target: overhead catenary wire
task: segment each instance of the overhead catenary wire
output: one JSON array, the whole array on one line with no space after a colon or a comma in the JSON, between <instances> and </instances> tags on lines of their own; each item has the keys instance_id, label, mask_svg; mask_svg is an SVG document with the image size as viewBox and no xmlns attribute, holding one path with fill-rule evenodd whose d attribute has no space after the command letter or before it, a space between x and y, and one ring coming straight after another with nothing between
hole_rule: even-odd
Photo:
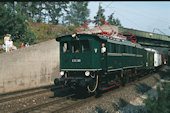
<instances>
[{"instance_id":1,"label":"overhead catenary wire","mask_svg":"<svg viewBox=\"0 0 170 113\"><path fill-rule=\"evenodd\" d=\"M141 18L145 19L147 22L148 23L149 21L146 20L152 20L154 21L150 21L150 24L144 25L146 24L140 24L138 23L138 19L133 19L132 16L127 16L123 13L119 12L119 7L113 4L115 2L111 1L113 2L100 2L102 7L104 8L107 15L106 16L108 15L108 12L113 13L114 13L115 16L113 17L117 16L115 17L120 17L120 19L124 21L122 22L128 27L127 25L129 24L133 26L134 29L137 29L146 31L147 28L147 31L152 32L152 30L155 28L159 28L162 32L162 30L159 26L162 24L153 24L157 22L155 21L160 21L164 23L170 23L166 21L168 20L166 20L162 18L158 18L156 13L153 13L154 18L150 13L151 12L150 10L148 14L146 10L147 9L143 9L143 10L139 8L138 10L130 10L133 8L129 7L121 8L122 12L124 10L126 12L133 13L137 15L135 18L140 18L140 16L142 16ZM167 27L163 27L166 28L169 30L167 25ZM164 25L166 24L162 25L162 26L166 26ZM144 22L143 20L140 21ZM168 34L167 32L164 33ZM108 18L107 16L106 18ZM152 16L149 16L150 15Z\"/></svg>"},{"instance_id":2,"label":"overhead catenary wire","mask_svg":"<svg viewBox=\"0 0 170 113\"><path fill-rule=\"evenodd\" d=\"M138 11L136 10L128 10L130 9L126 8L126 12L127 10L131 12L132 11L132 12L137 14L138 16L139 14L140 13L141 16L142 14L142 17L147 17L153 20L154 19L156 22L156 20L159 21L157 20L162 21L165 23L166 23L165 20L161 19L162 18L153 18L149 16L148 17L147 13L140 11L142 12L136 12ZM142 26L138 24L135 22L134 21L134 20L129 19L129 18L124 16L121 14L116 12L117 15L119 15L127 20L131 23L132 23L136 26L140 28L144 28L142 29L146 28L146 26ZM112 6L112 2L106 6L105 9L106 10L108 8L114 8L114 9L117 7L112 7L111 4ZM152 27L153 30L156 26L153 26L155 27ZM165 34L164 32L163 34Z\"/></svg>"},{"instance_id":3,"label":"overhead catenary wire","mask_svg":"<svg viewBox=\"0 0 170 113\"><path fill-rule=\"evenodd\" d=\"M109 2L111 3L107 5L104 9L108 8L111 4L112 6L112 2Z\"/></svg>"},{"instance_id":4,"label":"overhead catenary wire","mask_svg":"<svg viewBox=\"0 0 170 113\"><path fill-rule=\"evenodd\" d=\"M126 8L126 11L130 11L130 12L136 13L138 16L142 16L141 18L144 18L145 19L146 17L152 19L152 20L154 19L154 20L160 20L160 21L164 21L165 23L170 23L169 21L166 21L166 20L157 17L153 17L154 15L153 14L149 13L149 11L145 12L144 10L142 12L140 8L138 8L138 10L130 10L130 9L128 9L130 7ZM152 15L152 17L148 15ZM140 11L139 10L140 10ZM144 17L145 17L145 18ZM165 21L166 21L166 22Z\"/></svg>"},{"instance_id":5,"label":"overhead catenary wire","mask_svg":"<svg viewBox=\"0 0 170 113\"><path fill-rule=\"evenodd\" d=\"M122 17L128 20L128 22L129 20L131 24L132 23L136 26L140 28L143 26L140 26L132 20L122 15L117 13L115 10L113 13L115 13L116 12L116 14L121 16ZM117 7L115 7L109 6L112 5L112 2L106 6L105 9L111 7L113 9Z\"/></svg>"}]
</instances>

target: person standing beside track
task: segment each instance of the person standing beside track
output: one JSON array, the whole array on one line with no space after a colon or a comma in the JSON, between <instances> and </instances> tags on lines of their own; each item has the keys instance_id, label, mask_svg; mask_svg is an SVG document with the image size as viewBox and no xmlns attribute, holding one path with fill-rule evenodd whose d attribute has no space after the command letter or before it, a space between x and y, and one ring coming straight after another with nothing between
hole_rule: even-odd
<instances>
[{"instance_id":1,"label":"person standing beside track","mask_svg":"<svg viewBox=\"0 0 170 113\"><path fill-rule=\"evenodd\" d=\"M22 48L24 48L24 44L22 42L21 47Z\"/></svg>"},{"instance_id":2,"label":"person standing beside track","mask_svg":"<svg viewBox=\"0 0 170 113\"><path fill-rule=\"evenodd\" d=\"M9 50L9 42L11 35L10 34L6 34L4 38L5 49L7 53Z\"/></svg>"},{"instance_id":3,"label":"person standing beside track","mask_svg":"<svg viewBox=\"0 0 170 113\"><path fill-rule=\"evenodd\" d=\"M25 47L29 47L30 46L28 42L27 42L25 46Z\"/></svg>"},{"instance_id":4,"label":"person standing beside track","mask_svg":"<svg viewBox=\"0 0 170 113\"><path fill-rule=\"evenodd\" d=\"M10 36L10 34L6 34L4 38L5 49L7 53L9 50L9 42L11 34Z\"/></svg>"},{"instance_id":5,"label":"person standing beside track","mask_svg":"<svg viewBox=\"0 0 170 113\"><path fill-rule=\"evenodd\" d=\"M12 51L13 43L12 39L10 39L9 42L9 51Z\"/></svg>"}]
</instances>

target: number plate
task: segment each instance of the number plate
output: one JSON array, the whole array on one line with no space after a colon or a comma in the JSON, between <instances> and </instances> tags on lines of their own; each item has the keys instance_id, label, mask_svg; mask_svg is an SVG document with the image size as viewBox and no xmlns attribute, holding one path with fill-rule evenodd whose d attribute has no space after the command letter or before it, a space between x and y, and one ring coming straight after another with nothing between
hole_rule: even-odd
<instances>
[{"instance_id":1,"label":"number plate","mask_svg":"<svg viewBox=\"0 0 170 113\"><path fill-rule=\"evenodd\" d=\"M81 59L72 59L72 62L81 62Z\"/></svg>"}]
</instances>

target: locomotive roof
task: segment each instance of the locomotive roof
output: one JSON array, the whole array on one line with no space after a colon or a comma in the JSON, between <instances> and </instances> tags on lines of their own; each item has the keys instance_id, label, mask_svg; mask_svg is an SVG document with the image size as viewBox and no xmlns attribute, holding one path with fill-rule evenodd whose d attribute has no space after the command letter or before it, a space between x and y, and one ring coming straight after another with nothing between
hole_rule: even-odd
<instances>
[{"instance_id":1,"label":"locomotive roof","mask_svg":"<svg viewBox=\"0 0 170 113\"><path fill-rule=\"evenodd\" d=\"M103 37L97 36L99 35L91 34L76 34L77 37L83 36L87 36L99 39L104 40L108 41L107 40L107 39ZM57 36L56 41L59 41L63 38L69 38L67 37L72 38L72 35L63 35L65 36L58 37Z\"/></svg>"},{"instance_id":2,"label":"locomotive roof","mask_svg":"<svg viewBox=\"0 0 170 113\"><path fill-rule=\"evenodd\" d=\"M113 43L125 45L131 46L139 48L144 48L140 45L138 45L131 42L127 40L122 40L110 39L106 37L102 36L100 36L93 34L76 34L77 37L86 36L91 37L102 40ZM66 35L64 36L58 37L57 36L56 41L61 41L62 38L72 38L72 35Z\"/></svg>"}]
</instances>

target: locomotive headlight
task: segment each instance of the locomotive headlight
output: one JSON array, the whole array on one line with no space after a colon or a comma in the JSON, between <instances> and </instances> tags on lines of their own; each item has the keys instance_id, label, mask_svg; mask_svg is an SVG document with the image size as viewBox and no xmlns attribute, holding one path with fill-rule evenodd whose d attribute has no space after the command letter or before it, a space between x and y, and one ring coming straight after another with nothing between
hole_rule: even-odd
<instances>
[{"instance_id":1,"label":"locomotive headlight","mask_svg":"<svg viewBox=\"0 0 170 113\"><path fill-rule=\"evenodd\" d=\"M89 76L90 74L89 70L88 72L87 70L85 73L86 76Z\"/></svg>"},{"instance_id":2,"label":"locomotive headlight","mask_svg":"<svg viewBox=\"0 0 170 113\"><path fill-rule=\"evenodd\" d=\"M62 77L64 75L64 71L61 71L60 74Z\"/></svg>"},{"instance_id":3,"label":"locomotive headlight","mask_svg":"<svg viewBox=\"0 0 170 113\"><path fill-rule=\"evenodd\" d=\"M72 37L75 38L76 36L76 34L72 34Z\"/></svg>"}]
</instances>

